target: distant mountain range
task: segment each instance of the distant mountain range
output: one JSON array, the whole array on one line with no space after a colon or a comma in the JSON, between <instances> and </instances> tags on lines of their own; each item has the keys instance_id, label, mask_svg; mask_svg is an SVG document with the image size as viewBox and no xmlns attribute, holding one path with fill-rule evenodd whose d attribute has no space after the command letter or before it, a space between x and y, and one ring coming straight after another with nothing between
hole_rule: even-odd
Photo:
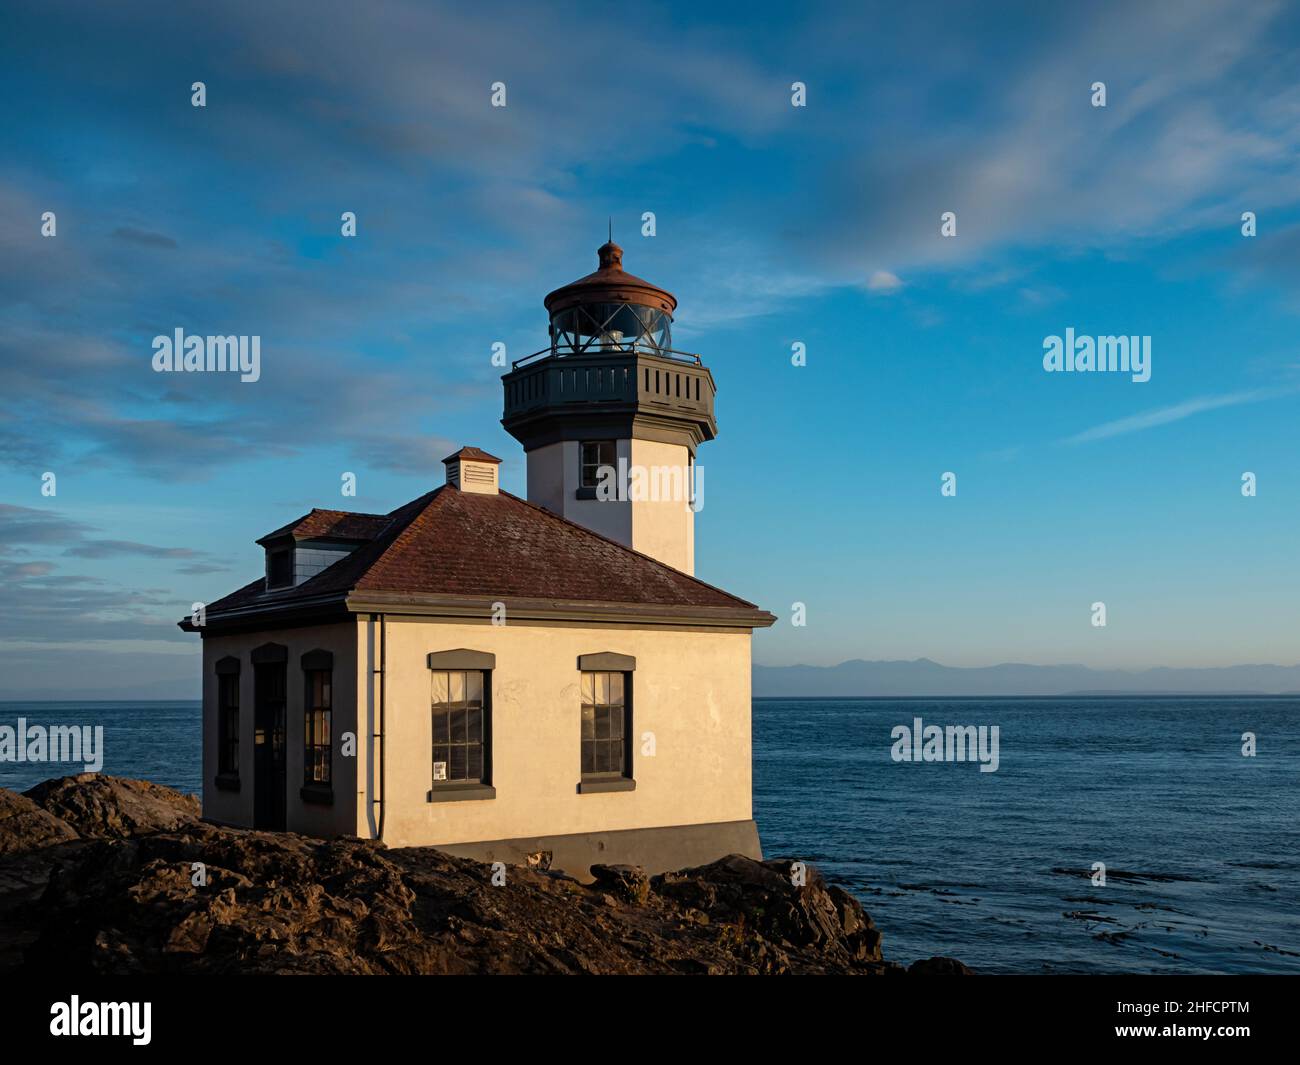
<instances>
[{"instance_id":1,"label":"distant mountain range","mask_svg":"<svg viewBox=\"0 0 1300 1065\"><path fill-rule=\"evenodd\" d=\"M1033 665L1009 663L975 668L951 667L925 659L881 661L851 660L832 666L753 666L753 694L758 697L807 697L1044 696L1284 694L1300 695L1300 666L1253 665L1207 668L1154 668L1143 670L1099 670L1079 665ZM196 700L201 696L196 664L183 675L142 678L119 677L92 687L67 687L21 690L0 688L0 700ZM177 670L168 655L168 673Z\"/></svg>"},{"instance_id":2,"label":"distant mountain range","mask_svg":"<svg viewBox=\"0 0 1300 1065\"><path fill-rule=\"evenodd\" d=\"M757 697L1056 696L1075 695L1300 694L1300 666L1246 665L1206 668L1153 668L1135 671L1094 669L1080 665L1034 665L1010 663L974 668L951 667L924 658L913 660L880 661L850 660L835 666L753 666L753 694Z\"/></svg>"}]
</instances>

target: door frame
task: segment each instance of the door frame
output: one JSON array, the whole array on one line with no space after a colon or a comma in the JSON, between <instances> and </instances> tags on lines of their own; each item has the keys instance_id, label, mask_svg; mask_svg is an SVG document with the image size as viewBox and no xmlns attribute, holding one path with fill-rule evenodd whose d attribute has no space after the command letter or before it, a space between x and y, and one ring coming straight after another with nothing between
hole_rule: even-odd
<instances>
[{"instance_id":1,"label":"door frame","mask_svg":"<svg viewBox=\"0 0 1300 1065\"><path fill-rule=\"evenodd\" d=\"M252 652L254 671L253 726L253 828L282 832L286 827L287 805L287 705L288 653L284 645L266 644Z\"/></svg>"}]
</instances>

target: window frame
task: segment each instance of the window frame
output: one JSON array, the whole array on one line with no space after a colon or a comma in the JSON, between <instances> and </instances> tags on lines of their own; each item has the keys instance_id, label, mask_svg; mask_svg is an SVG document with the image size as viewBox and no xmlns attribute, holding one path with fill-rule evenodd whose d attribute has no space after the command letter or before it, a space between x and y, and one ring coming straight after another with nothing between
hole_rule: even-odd
<instances>
[{"instance_id":1,"label":"window frame","mask_svg":"<svg viewBox=\"0 0 1300 1065\"><path fill-rule=\"evenodd\" d=\"M495 662L494 656L476 652L461 651L429 654L430 686L429 701L430 745L428 802L434 802L495 798L496 792L493 784L492 685ZM472 710L468 696L471 673L481 678L479 738L476 744L468 741L468 721L466 725L466 741L462 743L452 742L449 721L447 742L439 743L436 718L439 713L450 715L459 710L467 714ZM464 747L467 771L470 758L470 747L479 747L479 775L474 777L434 779L435 752L441 747L447 751L446 763L450 774L453 748ZM461 687L464 694L458 707L451 700L453 674L462 675ZM435 690L439 676L446 676L447 702L435 702Z\"/></svg>"},{"instance_id":2,"label":"window frame","mask_svg":"<svg viewBox=\"0 0 1300 1065\"><path fill-rule=\"evenodd\" d=\"M241 692L240 688L241 672L239 659L228 656L216 662L215 673L217 678L216 699L216 773L214 783L223 790L238 790L240 785L239 761Z\"/></svg>"},{"instance_id":3,"label":"window frame","mask_svg":"<svg viewBox=\"0 0 1300 1065\"><path fill-rule=\"evenodd\" d=\"M266 552L266 586L268 590L292 587L294 582L295 547L291 546L281 546L273 548L268 548ZM277 573L276 561L284 559L283 573Z\"/></svg>"},{"instance_id":4,"label":"window frame","mask_svg":"<svg viewBox=\"0 0 1300 1065\"><path fill-rule=\"evenodd\" d=\"M308 801L331 802L333 795L333 769L334 753L332 656L327 652L313 652L303 656L302 670L304 687L303 698L303 780L301 797ZM325 774L323 779L315 774L319 764L319 755L323 750L326 754L324 761ZM317 678L323 678L322 691L317 693ZM316 727L320 717L324 717L324 730Z\"/></svg>"},{"instance_id":5,"label":"window frame","mask_svg":"<svg viewBox=\"0 0 1300 1065\"><path fill-rule=\"evenodd\" d=\"M607 465L617 471L617 439L593 439L579 441L579 479L578 488L583 489L594 490L600 486L599 470ZM587 461L586 450L590 447L597 447L597 459L594 464ZM608 446L610 455L609 461L601 461L600 456L600 449ZM592 470L590 482L588 478L588 469Z\"/></svg>"},{"instance_id":6,"label":"window frame","mask_svg":"<svg viewBox=\"0 0 1300 1065\"><path fill-rule=\"evenodd\" d=\"M633 734L634 708L634 664L628 669L620 656L587 656L591 661L580 664L579 698L580 702L579 731L579 744L580 792L591 793L610 791L635 790L635 774ZM599 701L599 679L602 675L608 677L619 676L622 682L621 721L621 766L616 770L587 770L586 748L588 743L595 744L603 742L613 746L614 740L608 737L602 739L594 734L598 729L596 716L601 709L612 710L617 704ZM585 717L589 706L593 712L592 738L584 734ZM586 700L585 679L589 675L592 679L592 702Z\"/></svg>"}]
</instances>

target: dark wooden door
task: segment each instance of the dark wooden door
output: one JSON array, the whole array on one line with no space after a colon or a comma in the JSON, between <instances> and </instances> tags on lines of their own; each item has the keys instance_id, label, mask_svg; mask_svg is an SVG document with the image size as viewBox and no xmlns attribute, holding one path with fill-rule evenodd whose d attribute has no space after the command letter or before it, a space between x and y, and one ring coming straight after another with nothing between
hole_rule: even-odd
<instances>
[{"instance_id":1,"label":"dark wooden door","mask_svg":"<svg viewBox=\"0 0 1300 1065\"><path fill-rule=\"evenodd\" d=\"M286 820L286 663L259 664L255 667L254 734L254 828L284 831Z\"/></svg>"}]
</instances>

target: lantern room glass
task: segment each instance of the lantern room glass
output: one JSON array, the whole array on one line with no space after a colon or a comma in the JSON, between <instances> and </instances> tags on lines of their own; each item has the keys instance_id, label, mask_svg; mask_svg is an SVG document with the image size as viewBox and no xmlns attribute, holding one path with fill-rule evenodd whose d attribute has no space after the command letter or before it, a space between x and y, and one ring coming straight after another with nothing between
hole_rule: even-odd
<instances>
[{"instance_id":1,"label":"lantern room glass","mask_svg":"<svg viewBox=\"0 0 1300 1065\"><path fill-rule=\"evenodd\" d=\"M591 303L566 309L553 315L551 321L551 345L553 354L564 355L617 351L655 354L671 351L671 318L666 312L642 305L623 303Z\"/></svg>"}]
</instances>

